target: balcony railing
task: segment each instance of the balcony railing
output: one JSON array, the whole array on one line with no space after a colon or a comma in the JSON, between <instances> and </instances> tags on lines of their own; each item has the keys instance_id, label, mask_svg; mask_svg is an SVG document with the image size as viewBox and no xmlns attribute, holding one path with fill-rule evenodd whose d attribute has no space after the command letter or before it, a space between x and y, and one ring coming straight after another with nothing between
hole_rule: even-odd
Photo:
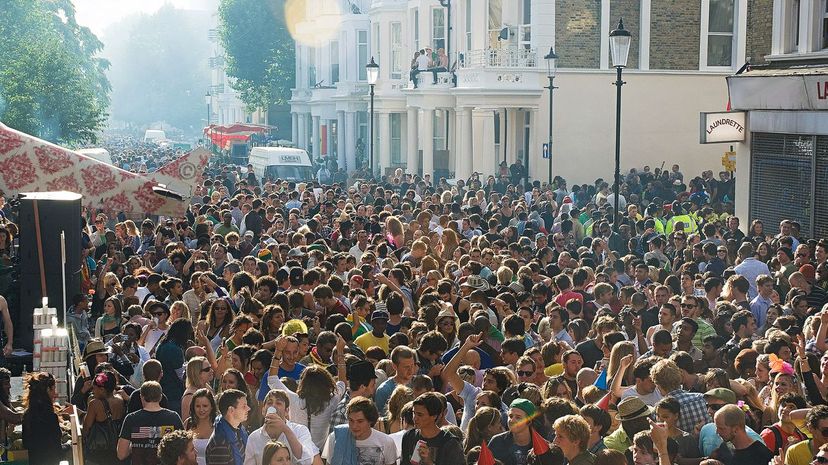
<instances>
[{"instance_id":1,"label":"balcony railing","mask_svg":"<svg viewBox=\"0 0 828 465\"><path fill-rule=\"evenodd\" d=\"M224 64L224 57L222 56L217 56L213 57L209 57L209 67L212 69L219 68L223 66Z\"/></svg>"},{"instance_id":2,"label":"balcony railing","mask_svg":"<svg viewBox=\"0 0 828 465\"><path fill-rule=\"evenodd\" d=\"M523 48L512 47L500 49L481 49L469 51L460 63L460 68L534 68L538 66L537 51L535 48Z\"/></svg>"},{"instance_id":3,"label":"balcony railing","mask_svg":"<svg viewBox=\"0 0 828 465\"><path fill-rule=\"evenodd\" d=\"M218 37L218 29L209 29L208 32L208 40L212 42L213 42L217 41Z\"/></svg>"}]
</instances>

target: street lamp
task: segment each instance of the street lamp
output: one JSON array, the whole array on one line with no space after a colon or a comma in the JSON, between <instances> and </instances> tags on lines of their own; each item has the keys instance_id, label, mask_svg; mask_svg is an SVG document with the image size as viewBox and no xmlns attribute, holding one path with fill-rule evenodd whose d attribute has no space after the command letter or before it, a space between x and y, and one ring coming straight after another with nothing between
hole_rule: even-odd
<instances>
[{"instance_id":1,"label":"street lamp","mask_svg":"<svg viewBox=\"0 0 828 465\"><path fill-rule=\"evenodd\" d=\"M205 101L207 108L207 124L208 130L209 132L210 120L210 116L211 94L208 90L205 95ZM210 140L209 135L207 138L208 140L208 146L210 142Z\"/></svg>"},{"instance_id":2,"label":"street lamp","mask_svg":"<svg viewBox=\"0 0 828 465\"><path fill-rule=\"evenodd\" d=\"M552 190L553 169L552 171L552 155L553 133L553 91L557 88L553 84L557 69L557 61L558 57L555 53L553 47L550 47L549 53L543 57L545 58L547 65L547 74L549 81L549 86L546 88L549 89L549 120L548 143L548 184Z\"/></svg>"},{"instance_id":3,"label":"street lamp","mask_svg":"<svg viewBox=\"0 0 828 465\"><path fill-rule=\"evenodd\" d=\"M370 167L372 178L374 175L374 94L374 90L379 74L379 66L375 63L373 55L370 61L366 66L367 78L370 88L370 122L369 131L370 153Z\"/></svg>"},{"instance_id":4,"label":"street lamp","mask_svg":"<svg viewBox=\"0 0 828 465\"><path fill-rule=\"evenodd\" d=\"M613 228L617 234L618 231L620 217L619 212L620 184L620 140L621 118L621 93L622 87L625 83L622 79L622 70L626 67L630 48L631 36L630 32L624 28L622 19L620 17L618 27L609 34L611 52L613 65L616 69L617 73L617 78L614 84L617 88L616 111L616 132L615 155L614 197Z\"/></svg>"}]
</instances>

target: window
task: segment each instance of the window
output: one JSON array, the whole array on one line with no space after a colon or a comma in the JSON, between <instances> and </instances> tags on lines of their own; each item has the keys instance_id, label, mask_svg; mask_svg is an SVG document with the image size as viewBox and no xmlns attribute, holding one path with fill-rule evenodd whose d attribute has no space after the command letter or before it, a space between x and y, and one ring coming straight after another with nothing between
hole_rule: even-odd
<instances>
[{"instance_id":1,"label":"window","mask_svg":"<svg viewBox=\"0 0 828 465\"><path fill-rule=\"evenodd\" d=\"M524 166L526 166L528 161L530 152L531 132L531 111L524 111L523 144L521 152L519 156L524 162Z\"/></svg>"},{"instance_id":2,"label":"window","mask_svg":"<svg viewBox=\"0 0 828 465\"><path fill-rule=\"evenodd\" d=\"M734 49L735 0L709 0L709 7L707 37L707 60L706 65L710 67L732 67L734 59Z\"/></svg>"},{"instance_id":3,"label":"window","mask_svg":"<svg viewBox=\"0 0 828 465\"><path fill-rule=\"evenodd\" d=\"M489 0L488 14L489 48L500 48L500 43L498 37L503 26L502 15L502 4L503 0Z\"/></svg>"},{"instance_id":4,"label":"window","mask_svg":"<svg viewBox=\"0 0 828 465\"><path fill-rule=\"evenodd\" d=\"M390 113L390 120L391 142L390 144L391 156L391 162L396 165L403 164L401 146L402 148L401 139L401 113Z\"/></svg>"},{"instance_id":5,"label":"window","mask_svg":"<svg viewBox=\"0 0 828 465\"><path fill-rule=\"evenodd\" d=\"M339 82L339 58L338 41L331 41L329 49L330 53L330 84L333 85Z\"/></svg>"},{"instance_id":6,"label":"window","mask_svg":"<svg viewBox=\"0 0 828 465\"><path fill-rule=\"evenodd\" d=\"M520 5L521 7L521 23L519 27L519 41L522 46L527 49L531 48L531 4L532 0L522 0Z\"/></svg>"},{"instance_id":7,"label":"window","mask_svg":"<svg viewBox=\"0 0 828 465\"><path fill-rule=\"evenodd\" d=\"M402 79L402 24L399 22L392 22L390 25L391 53L391 62L390 79Z\"/></svg>"},{"instance_id":8,"label":"window","mask_svg":"<svg viewBox=\"0 0 828 465\"><path fill-rule=\"evenodd\" d=\"M800 0L790 0L788 12L787 25L784 49L785 53L794 53L798 52L800 23Z\"/></svg>"},{"instance_id":9,"label":"window","mask_svg":"<svg viewBox=\"0 0 828 465\"><path fill-rule=\"evenodd\" d=\"M358 61L357 65L358 71L358 81L367 81L367 71L365 67L369 63L368 52L368 34L367 30L357 30L357 55Z\"/></svg>"},{"instance_id":10,"label":"window","mask_svg":"<svg viewBox=\"0 0 828 465\"><path fill-rule=\"evenodd\" d=\"M472 50L472 2L475 0L467 0L465 8L465 24L466 46L466 51Z\"/></svg>"},{"instance_id":11,"label":"window","mask_svg":"<svg viewBox=\"0 0 828 465\"><path fill-rule=\"evenodd\" d=\"M432 8L432 27L431 44L435 52L441 48L445 49L445 38L446 34L445 25L445 11L442 7Z\"/></svg>"},{"instance_id":12,"label":"window","mask_svg":"<svg viewBox=\"0 0 828 465\"><path fill-rule=\"evenodd\" d=\"M413 29L414 44L415 50L420 50L419 29L419 12L417 8L413 8L413 18L414 22Z\"/></svg>"},{"instance_id":13,"label":"window","mask_svg":"<svg viewBox=\"0 0 828 465\"><path fill-rule=\"evenodd\" d=\"M314 88L317 82L316 77L316 49L312 48L308 48L308 86L310 88Z\"/></svg>"},{"instance_id":14,"label":"window","mask_svg":"<svg viewBox=\"0 0 828 465\"><path fill-rule=\"evenodd\" d=\"M821 20L822 27L821 48L824 49L828 49L828 0L823 0L823 6L821 10L822 17Z\"/></svg>"}]
</instances>

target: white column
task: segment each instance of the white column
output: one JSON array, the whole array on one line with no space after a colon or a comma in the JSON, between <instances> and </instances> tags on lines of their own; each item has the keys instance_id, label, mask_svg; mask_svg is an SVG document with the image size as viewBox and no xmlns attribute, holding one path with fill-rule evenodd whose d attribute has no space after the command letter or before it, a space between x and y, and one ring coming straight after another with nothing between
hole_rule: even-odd
<instances>
[{"instance_id":1,"label":"white column","mask_svg":"<svg viewBox=\"0 0 828 465\"><path fill-rule=\"evenodd\" d=\"M446 139L447 154L448 160L446 168L449 172L456 172L457 161L458 153L457 149L458 139L456 134L459 127L456 111L449 109L446 112L448 120L448 131Z\"/></svg>"},{"instance_id":2,"label":"white column","mask_svg":"<svg viewBox=\"0 0 828 465\"><path fill-rule=\"evenodd\" d=\"M343 169L346 165L345 131L345 111L337 111L337 136L336 140L337 148L337 154L338 166Z\"/></svg>"},{"instance_id":3,"label":"white column","mask_svg":"<svg viewBox=\"0 0 828 465\"><path fill-rule=\"evenodd\" d=\"M651 0L641 0L640 7L640 14L639 51L639 70L650 70L649 60L650 58L651 10Z\"/></svg>"},{"instance_id":4,"label":"white column","mask_svg":"<svg viewBox=\"0 0 828 465\"><path fill-rule=\"evenodd\" d=\"M505 112L507 124L504 127L505 139L501 139L501 143L506 142L507 155L507 159L510 165L515 162L518 157L520 147L518 146L519 136L520 133L523 129L523 122L521 118L522 114L517 108L507 108Z\"/></svg>"},{"instance_id":5,"label":"white column","mask_svg":"<svg viewBox=\"0 0 828 465\"><path fill-rule=\"evenodd\" d=\"M311 139L313 159L315 160L320 157L320 116L312 116L312 141Z\"/></svg>"},{"instance_id":6,"label":"white column","mask_svg":"<svg viewBox=\"0 0 828 465\"><path fill-rule=\"evenodd\" d=\"M423 176L428 174L431 175L432 182L437 182L434 178L434 109L422 109L423 121L423 129L422 133L423 139L423 145L422 149L423 153L423 161L422 165L423 171Z\"/></svg>"},{"instance_id":7,"label":"white column","mask_svg":"<svg viewBox=\"0 0 828 465\"><path fill-rule=\"evenodd\" d=\"M346 166L348 171L355 171L356 167L356 112L346 112L345 115L345 130L344 130L346 142L345 141L346 151Z\"/></svg>"},{"instance_id":8,"label":"white column","mask_svg":"<svg viewBox=\"0 0 828 465\"><path fill-rule=\"evenodd\" d=\"M391 165L391 148L390 113L383 112L377 114L379 120L377 137L378 141L378 153L375 152L375 156L378 159L380 176L384 176L387 170Z\"/></svg>"},{"instance_id":9,"label":"white column","mask_svg":"<svg viewBox=\"0 0 828 465\"><path fill-rule=\"evenodd\" d=\"M307 149L307 141L306 128L307 130L306 113L299 113L297 116L298 125L297 134L298 139L297 142L297 147L303 149Z\"/></svg>"},{"instance_id":10,"label":"white column","mask_svg":"<svg viewBox=\"0 0 828 465\"><path fill-rule=\"evenodd\" d=\"M486 176L491 174L495 174L499 158L494 149L494 113L492 109L480 108L475 108L472 113L473 128L473 132L477 137L472 138L473 144L473 152L475 155L473 159L473 170L481 173Z\"/></svg>"},{"instance_id":11,"label":"white column","mask_svg":"<svg viewBox=\"0 0 828 465\"><path fill-rule=\"evenodd\" d=\"M299 126L299 121L298 114L294 112L295 113L291 113L292 121L291 120L292 136L292 141L294 144L298 144L299 134L298 136Z\"/></svg>"},{"instance_id":12,"label":"white column","mask_svg":"<svg viewBox=\"0 0 828 465\"><path fill-rule=\"evenodd\" d=\"M407 165L405 171L409 174L417 174L419 164L418 161L419 155L418 138L418 112L417 108L409 107L407 110Z\"/></svg>"},{"instance_id":13,"label":"white column","mask_svg":"<svg viewBox=\"0 0 828 465\"><path fill-rule=\"evenodd\" d=\"M472 120L471 122L472 113L469 108L461 107L456 110L457 120L459 121L454 125L457 129L455 137L456 145L456 158L455 179L466 179L471 175L473 162L472 157Z\"/></svg>"}]
</instances>

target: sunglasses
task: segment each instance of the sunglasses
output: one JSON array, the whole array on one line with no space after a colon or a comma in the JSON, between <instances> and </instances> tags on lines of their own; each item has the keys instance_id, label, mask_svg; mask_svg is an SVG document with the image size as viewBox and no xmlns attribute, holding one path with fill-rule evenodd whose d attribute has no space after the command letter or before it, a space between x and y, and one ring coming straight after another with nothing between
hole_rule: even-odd
<instances>
[{"instance_id":1,"label":"sunglasses","mask_svg":"<svg viewBox=\"0 0 828 465\"><path fill-rule=\"evenodd\" d=\"M824 456L816 456L811 463L812 464L824 464L828 463L828 457Z\"/></svg>"},{"instance_id":2,"label":"sunglasses","mask_svg":"<svg viewBox=\"0 0 828 465\"><path fill-rule=\"evenodd\" d=\"M523 377L529 377L533 376L534 372L530 371L517 371L518 376Z\"/></svg>"},{"instance_id":3,"label":"sunglasses","mask_svg":"<svg viewBox=\"0 0 828 465\"><path fill-rule=\"evenodd\" d=\"M691 308L695 308L696 306L697 305L689 304L682 303L681 306L681 308L689 309Z\"/></svg>"},{"instance_id":4,"label":"sunglasses","mask_svg":"<svg viewBox=\"0 0 828 465\"><path fill-rule=\"evenodd\" d=\"M206 373L213 371L213 368L211 367L206 367L201 370L201 372Z\"/></svg>"},{"instance_id":5,"label":"sunglasses","mask_svg":"<svg viewBox=\"0 0 828 465\"><path fill-rule=\"evenodd\" d=\"M718 411L720 409L726 405L727 404L707 404L707 409L708 409L714 412Z\"/></svg>"}]
</instances>

